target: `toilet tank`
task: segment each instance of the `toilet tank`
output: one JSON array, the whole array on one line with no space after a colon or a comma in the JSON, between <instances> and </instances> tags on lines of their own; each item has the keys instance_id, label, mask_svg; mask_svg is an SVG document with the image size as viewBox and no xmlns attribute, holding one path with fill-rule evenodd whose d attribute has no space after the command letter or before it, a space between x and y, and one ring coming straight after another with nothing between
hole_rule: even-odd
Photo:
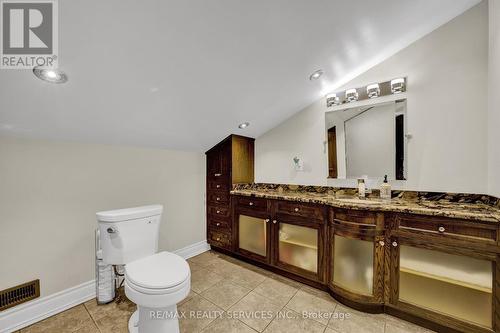
<instances>
[{"instance_id":1,"label":"toilet tank","mask_svg":"<svg viewBox=\"0 0 500 333\"><path fill-rule=\"evenodd\" d=\"M107 264L118 265L123 265L135 260L140 259L155 254L158 250L158 246L159 228L163 206L159 205L146 206L131 208L106 211L96 213L100 232L100 239L102 250L103 261Z\"/></svg>"}]
</instances>

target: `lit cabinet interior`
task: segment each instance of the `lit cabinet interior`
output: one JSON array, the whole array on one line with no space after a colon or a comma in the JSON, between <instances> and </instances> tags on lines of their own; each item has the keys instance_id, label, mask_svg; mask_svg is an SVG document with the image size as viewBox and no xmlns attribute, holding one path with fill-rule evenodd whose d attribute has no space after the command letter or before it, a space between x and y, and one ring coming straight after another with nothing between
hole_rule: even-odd
<instances>
[{"instance_id":1,"label":"lit cabinet interior","mask_svg":"<svg viewBox=\"0 0 500 333\"><path fill-rule=\"evenodd\" d=\"M400 275L399 300L468 322L486 327L492 328L492 283L493 279L492 262L478 259L408 246L402 245L400 249Z\"/></svg>"},{"instance_id":2,"label":"lit cabinet interior","mask_svg":"<svg viewBox=\"0 0 500 333\"><path fill-rule=\"evenodd\" d=\"M366 295L373 295L374 257L374 246L373 242L369 241L348 238L336 235L334 236L333 266L333 284L350 291Z\"/></svg>"},{"instance_id":3,"label":"lit cabinet interior","mask_svg":"<svg viewBox=\"0 0 500 333\"><path fill-rule=\"evenodd\" d=\"M317 229L284 223L280 223L279 228L279 261L283 263L316 273L318 270L318 234Z\"/></svg>"},{"instance_id":4,"label":"lit cabinet interior","mask_svg":"<svg viewBox=\"0 0 500 333\"><path fill-rule=\"evenodd\" d=\"M239 217L239 248L258 255L265 257L267 256L267 252L266 247L267 242L266 219L258 218L240 214Z\"/></svg>"}]
</instances>

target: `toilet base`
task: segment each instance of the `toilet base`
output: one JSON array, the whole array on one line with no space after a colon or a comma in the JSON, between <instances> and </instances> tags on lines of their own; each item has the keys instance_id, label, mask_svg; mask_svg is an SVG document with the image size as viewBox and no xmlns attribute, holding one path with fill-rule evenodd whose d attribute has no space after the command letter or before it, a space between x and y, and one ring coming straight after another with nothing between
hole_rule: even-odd
<instances>
[{"instance_id":1,"label":"toilet base","mask_svg":"<svg viewBox=\"0 0 500 333\"><path fill-rule=\"evenodd\" d=\"M139 307L132 315L129 320L128 325L129 333L179 333L179 324L177 314L177 305L166 308L153 308Z\"/></svg>"}]
</instances>

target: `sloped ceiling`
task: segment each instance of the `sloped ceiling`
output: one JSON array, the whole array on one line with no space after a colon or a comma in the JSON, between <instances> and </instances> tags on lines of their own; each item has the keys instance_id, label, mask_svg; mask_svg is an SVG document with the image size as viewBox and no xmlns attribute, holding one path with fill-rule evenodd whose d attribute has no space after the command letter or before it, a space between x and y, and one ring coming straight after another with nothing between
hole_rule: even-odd
<instances>
[{"instance_id":1,"label":"sloped ceiling","mask_svg":"<svg viewBox=\"0 0 500 333\"><path fill-rule=\"evenodd\" d=\"M26 137L112 144L119 144L203 151L231 133L257 137L331 90L477 4L479 0L183 0L66 0L59 2L59 43L60 67L67 72L70 81L63 85L48 84L37 79L27 70L0 70L0 134ZM325 73L320 80L311 81L307 78L315 69L323 69ZM244 130L237 129L238 123L249 121L252 125Z\"/></svg>"}]
</instances>

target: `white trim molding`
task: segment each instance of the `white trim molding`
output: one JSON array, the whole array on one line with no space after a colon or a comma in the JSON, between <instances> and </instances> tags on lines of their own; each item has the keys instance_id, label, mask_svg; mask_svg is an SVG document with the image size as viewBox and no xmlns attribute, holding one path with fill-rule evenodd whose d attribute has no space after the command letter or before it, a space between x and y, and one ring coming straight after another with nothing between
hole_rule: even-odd
<instances>
[{"instance_id":1,"label":"white trim molding","mask_svg":"<svg viewBox=\"0 0 500 333\"><path fill-rule=\"evenodd\" d=\"M190 258L210 250L210 245L206 242L208 241L204 240L197 243L192 244L180 249L173 251L173 253L177 254L185 259L189 259Z\"/></svg>"},{"instance_id":2,"label":"white trim molding","mask_svg":"<svg viewBox=\"0 0 500 333\"><path fill-rule=\"evenodd\" d=\"M42 297L0 312L0 333L10 333L30 325L85 302L95 297L95 281L93 280L48 296Z\"/></svg>"},{"instance_id":3,"label":"white trim molding","mask_svg":"<svg viewBox=\"0 0 500 333\"><path fill-rule=\"evenodd\" d=\"M48 296L42 297L0 312L0 333L10 333L16 331L68 309L83 303L96 297L95 279ZM177 254L186 259L210 250L209 244L205 240L190 245L172 252Z\"/></svg>"}]
</instances>

